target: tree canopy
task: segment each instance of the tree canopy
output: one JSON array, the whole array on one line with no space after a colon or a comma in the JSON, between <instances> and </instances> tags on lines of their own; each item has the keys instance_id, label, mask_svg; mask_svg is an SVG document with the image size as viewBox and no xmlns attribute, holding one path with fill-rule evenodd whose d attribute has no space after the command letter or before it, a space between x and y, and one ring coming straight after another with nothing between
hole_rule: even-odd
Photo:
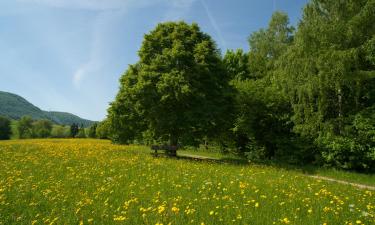
<instances>
[{"instance_id":1,"label":"tree canopy","mask_svg":"<svg viewBox=\"0 0 375 225\"><path fill-rule=\"evenodd\" d=\"M228 50L223 58L211 37L201 31L197 24L189 24L182 22L170 22L158 24L154 30L144 36L144 40L139 51L139 61L129 67L120 79L120 90L108 111L109 115L103 126L112 140L122 143L138 142L147 144L168 141L172 145L180 144L197 146L208 141L247 157L251 160L277 159L293 163L304 163L324 164L341 168L374 171L375 158L375 0L357 0L339 1L311 0L304 9L302 18L296 28L290 25L288 15L278 11L273 14L268 26L249 35L249 51L239 50Z\"/></svg>"},{"instance_id":2,"label":"tree canopy","mask_svg":"<svg viewBox=\"0 0 375 225\"><path fill-rule=\"evenodd\" d=\"M170 22L159 24L153 31L145 35L143 43L139 53L140 61L135 65L130 66L122 78L120 91L116 99L112 104L109 113L120 142L125 142L133 139L137 136L147 135L156 140L163 141L168 140L172 145L176 145L180 142L187 142L192 143L201 137L213 135L220 127L230 102L228 76L222 63L219 51L211 38L200 30L197 24L187 24L183 22Z\"/></svg>"}]
</instances>

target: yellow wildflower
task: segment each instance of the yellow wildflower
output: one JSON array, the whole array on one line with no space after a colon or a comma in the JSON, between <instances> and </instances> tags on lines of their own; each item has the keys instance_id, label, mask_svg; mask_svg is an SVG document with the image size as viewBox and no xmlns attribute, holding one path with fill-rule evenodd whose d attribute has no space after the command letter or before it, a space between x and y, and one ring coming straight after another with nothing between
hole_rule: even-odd
<instances>
[{"instance_id":1,"label":"yellow wildflower","mask_svg":"<svg viewBox=\"0 0 375 225\"><path fill-rule=\"evenodd\" d=\"M160 214L164 212L165 211L165 207L166 206L162 205L158 207L158 213Z\"/></svg>"},{"instance_id":2,"label":"yellow wildflower","mask_svg":"<svg viewBox=\"0 0 375 225\"><path fill-rule=\"evenodd\" d=\"M290 222L288 218L285 218L281 220L281 223L285 224L289 224Z\"/></svg>"},{"instance_id":3,"label":"yellow wildflower","mask_svg":"<svg viewBox=\"0 0 375 225\"><path fill-rule=\"evenodd\" d=\"M124 221L126 218L127 217L121 216L115 216L113 220L116 221Z\"/></svg>"},{"instance_id":4,"label":"yellow wildflower","mask_svg":"<svg viewBox=\"0 0 375 225\"><path fill-rule=\"evenodd\" d=\"M172 212L177 213L180 211L179 208L178 208L174 206L172 208Z\"/></svg>"}]
</instances>

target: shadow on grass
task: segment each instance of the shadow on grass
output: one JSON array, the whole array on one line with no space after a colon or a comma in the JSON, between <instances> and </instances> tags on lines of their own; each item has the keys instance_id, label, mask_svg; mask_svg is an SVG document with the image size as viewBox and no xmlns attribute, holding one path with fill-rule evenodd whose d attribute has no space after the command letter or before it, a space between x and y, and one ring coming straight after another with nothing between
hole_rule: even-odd
<instances>
[{"instance_id":1,"label":"shadow on grass","mask_svg":"<svg viewBox=\"0 0 375 225\"><path fill-rule=\"evenodd\" d=\"M371 185L375 186L373 174L361 173L355 171L351 171L339 170L334 168L324 167L318 165L310 164L289 164L285 162L278 160L269 160L258 162L253 162L244 157L236 156L227 156L223 155L219 158L210 157L201 155L200 156L198 152L195 154L188 153L180 154L177 156L169 156L165 154L158 154L153 156L173 159L178 160L183 160L187 162L195 162L219 164L223 164L237 166L242 167L248 165L263 167L271 167L280 170L291 171L300 173L309 176L321 176L354 183Z\"/></svg>"},{"instance_id":2,"label":"shadow on grass","mask_svg":"<svg viewBox=\"0 0 375 225\"><path fill-rule=\"evenodd\" d=\"M153 157L158 158L160 157L173 159L182 160L194 162L206 162L222 164L242 165L247 165L252 164L245 158L239 158L225 157L217 158L205 156L195 155L184 154L184 155L171 156L163 153L159 153L155 154L156 153L151 153Z\"/></svg>"},{"instance_id":3,"label":"shadow on grass","mask_svg":"<svg viewBox=\"0 0 375 225\"><path fill-rule=\"evenodd\" d=\"M184 160L194 162L206 162L222 164L227 164L241 166L245 165L249 165L268 166L285 170L290 171L298 171L304 174L311 175L316 175L318 170L320 167L312 165L297 165L289 164L282 162L274 160L267 160L260 162L254 162L250 161L244 157L237 156L233 157L229 156L224 156L220 158L216 158L212 157L196 155L184 154L183 155L171 156L166 154L160 153L155 154L151 153L154 157L172 158L170 159Z\"/></svg>"}]
</instances>

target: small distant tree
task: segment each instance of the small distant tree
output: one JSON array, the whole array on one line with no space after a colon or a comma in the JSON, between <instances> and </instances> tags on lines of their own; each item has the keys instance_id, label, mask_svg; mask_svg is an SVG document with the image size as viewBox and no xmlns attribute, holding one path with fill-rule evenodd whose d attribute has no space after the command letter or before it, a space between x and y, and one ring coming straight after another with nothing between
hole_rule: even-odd
<instances>
[{"instance_id":1,"label":"small distant tree","mask_svg":"<svg viewBox=\"0 0 375 225\"><path fill-rule=\"evenodd\" d=\"M19 138L21 139L30 138L32 137L33 121L31 117L29 116L23 116L18 123L17 130L18 128Z\"/></svg>"},{"instance_id":2,"label":"small distant tree","mask_svg":"<svg viewBox=\"0 0 375 225\"><path fill-rule=\"evenodd\" d=\"M52 126L52 122L48 120L39 120L35 122L34 121L32 131L33 137L40 138L46 138L51 136Z\"/></svg>"},{"instance_id":3,"label":"small distant tree","mask_svg":"<svg viewBox=\"0 0 375 225\"><path fill-rule=\"evenodd\" d=\"M96 138L97 137L96 134L96 130L98 125L99 124L95 123L89 128L88 135L88 137L92 138Z\"/></svg>"},{"instance_id":4,"label":"small distant tree","mask_svg":"<svg viewBox=\"0 0 375 225\"><path fill-rule=\"evenodd\" d=\"M56 125L54 125L51 132L51 136L55 138L66 138L70 136L70 131L68 126Z\"/></svg>"},{"instance_id":5,"label":"small distant tree","mask_svg":"<svg viewBox=\"0 0 375 225\"><path fill-rule=\"evenodd\" d=\"M12 135L11 128L11 123L9 119L5 117L0 116L0 140L6 140L10 139L11 133Z\"/></svg>"},{"instance_id":6,"label":"small distant tree","mask_svg":"<svg viewBox=\"0 0 375 225\"><path fill-rule=\"evenodd\" d=\"M86 138L85 128L84 127L82 123L81 125L76 136L78 138Z\"/></svg>"},{"instance_id":7,"label":"small distant tree","mask_svg":"<svg viewBox=\"0 0 375 225\"><path fill-rule=\"evenodd\" d=\"M71 137L74 137L72 138L76 137L79 131L79 127L78 124L74 123L73 123L70 128L70 133Z\"/></svg>"}]
</instances>

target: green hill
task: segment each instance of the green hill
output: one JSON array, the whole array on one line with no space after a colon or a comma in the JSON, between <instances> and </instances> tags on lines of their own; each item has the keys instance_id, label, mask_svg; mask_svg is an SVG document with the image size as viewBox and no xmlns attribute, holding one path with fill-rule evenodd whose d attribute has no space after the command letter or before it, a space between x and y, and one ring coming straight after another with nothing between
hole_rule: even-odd
<instances>
[{"instance_id":1,"label":"green hill","mask_svg":"<svg viewBox=\"0 0 375 225\"><path fill-rule=\"evenodd\" d=\"M35 119L48 119L57 124L65 125L69 125L73 123L83 124L86 128L90 126L95 122L89 120L83 119L77 116L70 113L62 112L52 112L44 111L35 106L22 97L15 94L0 91L0 115L6 116L12 119L18 120L23 116L28 115Z\"/></svg>"}]
</instances>

